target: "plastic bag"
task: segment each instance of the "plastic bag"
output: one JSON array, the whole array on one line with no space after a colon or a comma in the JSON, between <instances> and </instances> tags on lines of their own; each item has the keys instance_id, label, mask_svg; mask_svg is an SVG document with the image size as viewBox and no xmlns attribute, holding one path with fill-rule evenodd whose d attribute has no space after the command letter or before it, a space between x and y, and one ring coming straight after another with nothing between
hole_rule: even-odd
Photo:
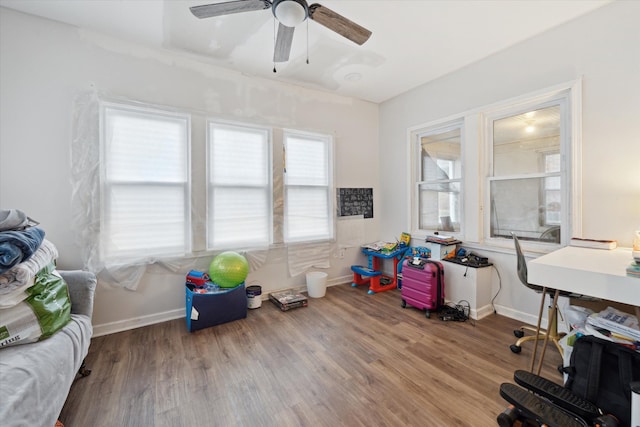
<instances>
[{"instance_id":1,"label":"plastic bag","mask_svg":"<svg viewBox=\"0 0 640 427\"><path fill-rule=\"evenodd\" d=\"M569 305L564 311L564 315L567 322L572 329L583 329L588 316L592 314L593 310L581 306Z\"/></svg>"},{"instance_id":2,"label":"plastic bag","mask_svg":"<svg viewBox=\"0 0 640 427\"><path fill-rule=\"evenodd\" d=\"M35 342L49 337L61 329L71 320L71 304L67 284L55 270L55 265L51 263L36 274L34 285L26 290L29 295L25 300L13 307L0 310L0 348L8 346Z\"/></svg>"}]
</instances>

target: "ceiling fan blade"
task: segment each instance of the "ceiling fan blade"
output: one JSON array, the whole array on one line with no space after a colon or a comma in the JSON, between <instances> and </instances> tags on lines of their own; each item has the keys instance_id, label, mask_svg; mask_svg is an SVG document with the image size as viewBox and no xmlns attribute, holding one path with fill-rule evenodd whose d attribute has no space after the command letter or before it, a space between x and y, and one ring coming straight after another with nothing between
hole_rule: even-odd
<instances>
[{"instance_id":1,"label":"ceiling fan blade","mask_svg":"<svg viewBox=\"0 0 640 427\"><path fill-rule=\"evenodd\" d=\"M190 10L194 16L200 19L237 13L250 11L267 9L271 7L271 2L268 0L236 0L227 2L204 5L190 7Z\"/></svg>"},{"instance_id":2,"label":"ceiling fan blade","mask_svg":"<svg viewBox=\"0 0 640 427\"><path fill-rule=\"evenodd\" d=\"M360 46L368 40L372 33L370 31L333 11L319 4L316 3L309 6L309 17L315 21L335 32L354 42Z\"/></svg>"},{"instance_id":3,"label":"ceiling fan blade","mask_svg":"<svg viewBox=\"0 0 640 427\"><path fill-rule=\"evenodd\" d=\"M282 24L279 24L278 29L274 52L274 62L285 62L289 60L293 37L295 27L288 27Z\"/></svg>"}]
</instances>

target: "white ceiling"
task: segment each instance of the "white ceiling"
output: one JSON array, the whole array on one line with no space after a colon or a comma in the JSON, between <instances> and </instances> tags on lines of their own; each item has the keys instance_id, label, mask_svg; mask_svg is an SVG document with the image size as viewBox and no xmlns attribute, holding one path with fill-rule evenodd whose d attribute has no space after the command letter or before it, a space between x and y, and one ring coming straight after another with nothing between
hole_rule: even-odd
<instances>
[{"instance_id":1,"label":"white ceiling","mask_svg":"<svg viewBox=\"0 0 640 427\"><path fill-rule=\"evenodd\" d=\"M612 0L316 0L321 4L372 31L373 35L364 45L359 46L311 20L308 25L308 52L310 64L306 64L307 48L307 23L300 24L295 31L290 62L277 64L277 73L273 72L274 21L270 10L248 12L199 20L190 13L189 6L221 2L217 0L0 0L2 6L115 36L135 42L196 55L204 61L250 75L273 79L379 103L429 81L447 74L606 4Z\"/></svg>"}]
</instances>

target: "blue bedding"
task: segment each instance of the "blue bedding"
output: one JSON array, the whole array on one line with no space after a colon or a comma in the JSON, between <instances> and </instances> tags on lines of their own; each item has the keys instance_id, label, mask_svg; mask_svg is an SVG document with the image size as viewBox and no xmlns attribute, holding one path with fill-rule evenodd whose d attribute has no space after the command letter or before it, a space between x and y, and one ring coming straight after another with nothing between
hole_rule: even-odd
<instances>
[{"instance_id":1,"label":"blue bedding","mask_svg":"<svg viewBox=\"0 0 640 427\"><path fill-rule=\"evenodd\" d=\"M44 231L37 227L32 227L25 230L13 231L4 231L0 232L0 274L4 273L16 265L29 259L41 245L45 235Z\"/></svg>"}]
</instances>

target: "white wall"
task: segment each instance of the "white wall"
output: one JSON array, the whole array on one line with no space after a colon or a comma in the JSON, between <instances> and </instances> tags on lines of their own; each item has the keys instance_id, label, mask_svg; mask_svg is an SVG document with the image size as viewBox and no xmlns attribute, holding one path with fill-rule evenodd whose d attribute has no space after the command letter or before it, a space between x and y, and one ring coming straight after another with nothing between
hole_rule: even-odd
<instances>
[{"instance_id":1,"label":"white wall","mask_svg":"<svg viewBox=\"0 0 640 427\"><path fill-rule=\"evenodd\" d=\"M540 90L583 77L582 197L583 231L584 237L617 239L622 246L631 246L633 231L640 227L640 47L640 2L618 1L451 74L415 89L382 104L380 108L380 147L381 169L397 171L406 170L409 166L407 151L407 128L454 115L486 105ZM535 316L539 299L516 280L514 255L490 251L485 247L477 251L485 251L501 272L502 290L495 301L505 314L529 320ZM408 178L406 174L386 174L381 181L381 197L384 201L381 223L381 238L387 238L409 228ZM471 186L466 191L477 192L479 188ZM498 290L497 279L493 290Z\"/></svg>"},{"instance_id":2,"label":"white wall","mask_svg":"<svg viewBox=\"0 0 640 427\"><path fill-rule=\"evenodd\" d=\"M86 32L73 27L0 8L0 207L19 208L38 221L60 252L59 267L63 269L82 268L81 256L72 219L71 197L72 191L70 170L73 98L79 93L94 88L108 95L153 104L211 113L219 117L275 126L329 133L335 136L335 184L339 187L374 187L374 219L366 220L365 231L370 240L378 239L380 209L378 185L378 149L378 105L370 103L266 80L255 79L199 62L191 57L144 47ZM160 268L144 276L137 292L132 292L99 284L93 321L99 333L184 314L184 272L172 275ZM250 275L246 282L257 280L263 285L263 292L304 285L304 276L288 277L284 250L273 250L269 255L268 265ZM362 256L357 248L346 250L344 258L331 257L330 282L349 281L350 267ZM210 260L202 260L205 269Z\"/></svg>"}]
</instances>

